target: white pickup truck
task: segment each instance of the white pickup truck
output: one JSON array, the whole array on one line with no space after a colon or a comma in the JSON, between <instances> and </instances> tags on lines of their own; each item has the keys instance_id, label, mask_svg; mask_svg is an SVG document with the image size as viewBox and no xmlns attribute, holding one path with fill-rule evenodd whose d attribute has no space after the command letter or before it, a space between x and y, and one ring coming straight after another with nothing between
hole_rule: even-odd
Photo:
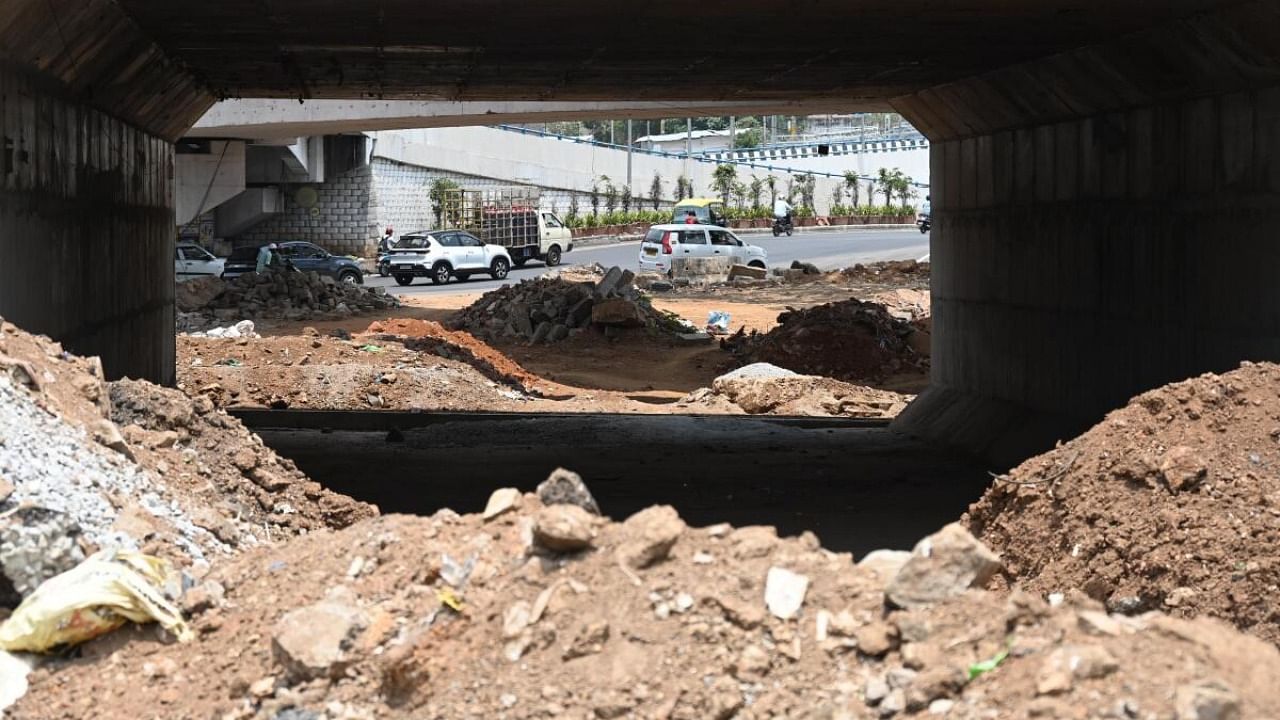
<instances>
[{"instance_id":1,"label":"white pickup truck","mask_svg":"<svg viewBox=\"0 0 1280 720\"><path fill-rule=\"evenodd\" d=\"M564 254L573 248L572 233L554 213L530 208L485 206L468 229L486 243L505 247L516 267L520 267L530 260L539 260L549 267L559 265Z\"/></svg>"}]
</instances>

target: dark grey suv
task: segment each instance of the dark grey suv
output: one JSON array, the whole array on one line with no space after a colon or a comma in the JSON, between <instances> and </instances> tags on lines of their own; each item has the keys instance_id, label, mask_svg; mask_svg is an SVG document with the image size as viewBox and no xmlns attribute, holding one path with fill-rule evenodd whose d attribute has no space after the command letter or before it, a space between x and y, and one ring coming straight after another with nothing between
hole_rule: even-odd
<instances>
[{"instance_id":1,"label":"dark grey suv","mask_svg":"<svg viewBox=\"0 0 1280 720\"><path fill-rule=\"evenodd\" d=\"M322 248L312 243L301 241L277 242L279 256L288 261L301 272L314 272L332 277L336 280L351 284L363 284L363 273L356 262L346 257L332 255ZM226 280L256 270L258 247L244 247L235 249L226 262L222 276Z\"/></svg>"}]
</instances>

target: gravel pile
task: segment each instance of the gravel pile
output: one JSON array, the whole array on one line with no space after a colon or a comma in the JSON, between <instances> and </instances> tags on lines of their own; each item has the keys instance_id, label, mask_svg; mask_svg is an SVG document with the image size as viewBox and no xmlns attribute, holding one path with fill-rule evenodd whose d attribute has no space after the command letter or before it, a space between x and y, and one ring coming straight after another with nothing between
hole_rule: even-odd
<instances>
[{"instance_id":1,"label":"gravel pile","mask_svg":"<svg viewBox=\"0 0 1280 720\"><path fill-rule=\"evenodd\" d=\"M48 339L24 333L11 324L0 322L0 608L12 607L42 581L73 566L96 549L138 549L168 558L185 568L239 549L326 527L342 527L376 513L376 509L324 490L277 456L234 419L215 409L207 399L192 400L181 392L138 381L103 382L100 362L73 356Z\"/></svg>"}]
</instances>

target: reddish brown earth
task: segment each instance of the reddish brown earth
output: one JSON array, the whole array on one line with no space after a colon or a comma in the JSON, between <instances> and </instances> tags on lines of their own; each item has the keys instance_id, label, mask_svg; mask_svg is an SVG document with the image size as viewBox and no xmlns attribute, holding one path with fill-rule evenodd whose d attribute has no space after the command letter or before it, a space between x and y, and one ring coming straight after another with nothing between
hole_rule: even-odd
<instances>
[{"instance_id":1,"label":"reddish brown earth","mask_svg":"<svg viewBox=\"0 0 1280 720\"><path fill-rule=\"evenodd\" d=\"M1076 588L1126 614L1159 609L1183 617L1206 615L1220 618L1273 643L1280 642L1280 553L1280 379L1280 365L1248 364L1224 375L1207 375L1156 389L1137 397L1083 435L1003 476L966 517L970 528L1004 557L1009 578L1036 592L1049 593Z\"/></svg>"},{"instance_id":2,"label":"reddish brown earth","mask_svg":"<svg viewBox=\"0 0 1280 720\"><path fill-rule=\"evenodd\" d=\"M908 611L887 608L884 578L845 554L824 551L812 534L782 540L766 527L689 529L668 509L652 508L620 524L559 508L551 517L578 519L584 549L552 551L530 531L548 516L534 495L525 495L518 508L489 521L443 511L430 518L386 516L343 531L318 533L222 563L203 580L224 587L226 596L193 606L196 641L184 646L160 639L153 631L125 630L86 646L79 658L55 660L33 675L31 692L11 712L15 720L174 718L416 718L668 718L675 720L798 718L946 717L1183 718L1196 698L1224 699L1236 711L1218 717L1262 718L1280 704L1280 650L1209 620L1110 619L1088 600L1055 609L1023 592L1005 596L979 591ZM292 674L277 644L285 614L324 601L356 617L334 675L312 679ZM767 575L776 567L805 575L811 583L793 620L770 614L764 599ZM974 667L1008 652L1008 658L975 677ZM469 577L450 576L449 565L473 563Z\"/></svg>"}]
</instances>

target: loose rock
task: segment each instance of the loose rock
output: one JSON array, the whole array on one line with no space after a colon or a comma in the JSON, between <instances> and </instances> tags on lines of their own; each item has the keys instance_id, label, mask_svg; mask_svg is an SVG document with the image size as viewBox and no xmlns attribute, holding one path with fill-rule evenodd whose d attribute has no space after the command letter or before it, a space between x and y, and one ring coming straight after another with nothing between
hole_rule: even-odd
<instances>
[{"instance_id":1,"label":"loose rock","mask_svg":"<svg viewBox=\"0 0 1280 720\"><path fill-rule=\"evenodd\" d=\"M959 595L970 588L983 586L1000 568L999 558L962 527L953 523L920 542L912 552L912 556L890 583L886 590L887 599L899 607L909 608L936 602Z\"/></svg>"}]
</instances>

